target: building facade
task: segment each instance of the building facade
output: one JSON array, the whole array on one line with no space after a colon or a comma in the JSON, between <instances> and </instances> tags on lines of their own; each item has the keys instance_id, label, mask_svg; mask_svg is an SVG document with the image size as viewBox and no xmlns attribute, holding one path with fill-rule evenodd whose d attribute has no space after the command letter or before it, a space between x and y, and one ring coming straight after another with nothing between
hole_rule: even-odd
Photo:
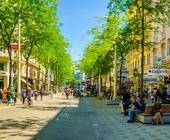
<instances>
[{"instance_id":1,"label":"building facade","mask_svg":"<svg viewBox=\"0 0 170 140\"><path fill-rule=\"evenodd\" d=\"M28 72L28 79L29 85L31 88L35 88L40 89L41 87L42 86L49 90L51 88L49 87L54 79L52 75L47 74L44 67L38 63L35 59L30 59L29 63ZM0 51L0 89L7 88L9 85L9 56L7 51ZM12 86L16 89L17 89L17 85L18 81L17 82L18 77L17 62L17 55L15 51L13 51L12 54L13 65L12 76ZM23 57L22 56L21 65L21 82L22 86L25 86L26 84L26 63Z\"/></svg>"},{"instance_id":2,"label":"building facade","mask_svg":"<svg viewBox=\"0 0 170 140\"><path fill-rule=\"evenodd\" d=\"M152 26L154 30L151 31L149 35L147 35L145 39L147 39L151 42L154 42L151 48L145 48L144 55L144 85L152 91L154 89L160 88L160 86L166 86L167 89L168 87L168 91L170 94L170 88L168 82L166 84L165 79L166 77L166 79L170 77L170 7L169 9L168 24L157 24L153 23ZM134 90L139 90L140 86L139 87L140 83L141 63L141 51L139 50L134 50L129 53L129 54L126 61L128 72L129 70L129 77L133 82L133 86Z\"/></svg>"}]
</instances>

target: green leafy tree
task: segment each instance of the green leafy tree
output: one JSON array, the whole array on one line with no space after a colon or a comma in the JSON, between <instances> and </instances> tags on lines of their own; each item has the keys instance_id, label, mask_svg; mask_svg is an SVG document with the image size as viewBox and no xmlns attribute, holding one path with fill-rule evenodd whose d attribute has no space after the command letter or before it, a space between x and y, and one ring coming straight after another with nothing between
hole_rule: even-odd
<instances>
[{"instance_id":1,"label":"green leafy tree","mask_svg":"<svg viewBox=\"0 0 170 140\"><path fill-rule=\"evenodd\" d=\"M13 67L12 60L12 49L11 47L12 43L16 43L17 38L16 38L17 36L13 34L16 32L16 29L20 13L22 12L25 7L24 2L21 0L20 3L22 5L21 8L18 8L19 6L18 0L2 0L0 3L0 35L1 41L0 41L2 45L1 48L1 50L7 50L9 55L9 88L11 87L12 83L12 65Z\"/></svg>"},{"instance_id":2,"label":"green leafy tree","mask_svg":"<svg viewBox=\"0 0 170 140\"><path fill-rule=\"evenodd\" d=\"M143 87L144 67L144 51L146 47L151 46L153 42L149 42L151 41L147 40L147 37L152 30L153 28L152 23L156 23L160 24L164 23L167 16L167 8L164 7L167 7L169 4L169 0L161 0L157 1L145 0L132 0L128 1L128 0L123 1L119 0L110 0L109 6L108 6L111 11L114 12L118 10L120 14L121 12L122 14L126 13L129 13L129 21L127 22L132 30L136 39L134 42L134 44L139 44L140 41L140 45L136 45L136 48L133 49L137 49L141 50L141 56L142 54L141 61L141 97L143 94ZM142 47L137 47L137 46L141 46ZM117 7L119 8L114 8Z\"/></svg>"}]
</instances>

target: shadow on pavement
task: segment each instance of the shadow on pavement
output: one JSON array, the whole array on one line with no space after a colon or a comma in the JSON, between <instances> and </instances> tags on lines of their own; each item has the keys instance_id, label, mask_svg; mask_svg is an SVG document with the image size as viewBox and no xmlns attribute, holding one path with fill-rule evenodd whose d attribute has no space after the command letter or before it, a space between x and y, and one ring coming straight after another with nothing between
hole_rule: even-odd
<instances>
[{"instance_id":1,"label":"shadow on pavement","mask_svg":"<svg viewBox=\"0 0 170 140\"><path fill-rule=\"evenodd\" d=\"M60 107L55 107L41 106L33 106L29 108L22 106L24 107L18 107L16 108L27 109L31 110L44 111L54 111L60 109Z\"/></svg>"},{"instance_id":2,"label":"shadow on pavement","mask_svg":"<svg viewBox=\"0 0 170 140\"><path fill-rule=\"evenodd\" d=\"M48 124L43 127L38 133L38 134L33 137L32 140L48 140L46 139L53 140L58 140L56 139L60 140L60 134L65 137L64 140L70 140L70 136L69 134L65 135L65 131L67 133L70 128L65 124L69 124L68 123L67 117L68 118L73 114L71 113L76 111L78 107L66 107L62 109L59 114L58 114L52 119L48 122ZM76 121L72 122L73 123L77 122ZM72 110L70 111L67 110ZM79 129L78 127L77 129Z\"/></svg>"},{"instance_id":3,"label":"shadow on pavement","mask_svg":"<svg viewBox=\"0 0 170 140\"><path fill-rule=\"evenodd\" d=\"M35 130L40 128L39 127L43 125L45 120L43 120L35 117L33 118L25 118L22 120L16 120L12 119L0 120L0 136L1 134L1 133L5 133L9 135L7 136L16 136L33 137L33 134L24 132L24 130L29 130L30 132L37 131ZM4 136L2 137L0 137L0 139L5 139L6 137ZM9 130L11 131L8 131Z\"/></svg>"}]
</instances>

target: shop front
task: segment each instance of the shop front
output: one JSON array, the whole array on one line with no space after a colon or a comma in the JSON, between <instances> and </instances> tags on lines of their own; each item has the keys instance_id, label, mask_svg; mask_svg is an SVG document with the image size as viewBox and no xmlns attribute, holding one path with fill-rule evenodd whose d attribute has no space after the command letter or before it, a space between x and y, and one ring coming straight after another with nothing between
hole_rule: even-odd
<instances>
[{"instance_id":1,"label":"shop front","mask_svg":"<svg viewBox=\"0 0 170 140\"><path fill-rule=\"evenodd\" d=\"M167 78L169 76L170 70L170 69L148 69L147 73L147 77L146 82L148 84L146 84L149 88L150 91L155 91L157 89L161 88L165 88L169 89L169 94L170 92L170 83Z\"/></svg>"}]
</instances>

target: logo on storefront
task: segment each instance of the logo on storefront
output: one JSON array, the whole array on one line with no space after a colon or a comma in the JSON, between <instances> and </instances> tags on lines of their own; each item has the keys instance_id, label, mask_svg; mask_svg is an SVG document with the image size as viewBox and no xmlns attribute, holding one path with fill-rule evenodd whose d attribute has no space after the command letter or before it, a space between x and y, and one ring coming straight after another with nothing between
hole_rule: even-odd
<instances>
[{"instance_id":1,"label":"logo on storefront","mask_svg":"<svg viewBox=\"0 0 170 140\"><path fill-rule=\"evenodd\" d=\"M168 76L168 75L170 71L169 69L148 69L147 74L148 75L162 76Z\"/></svg>"}]
</instances>

